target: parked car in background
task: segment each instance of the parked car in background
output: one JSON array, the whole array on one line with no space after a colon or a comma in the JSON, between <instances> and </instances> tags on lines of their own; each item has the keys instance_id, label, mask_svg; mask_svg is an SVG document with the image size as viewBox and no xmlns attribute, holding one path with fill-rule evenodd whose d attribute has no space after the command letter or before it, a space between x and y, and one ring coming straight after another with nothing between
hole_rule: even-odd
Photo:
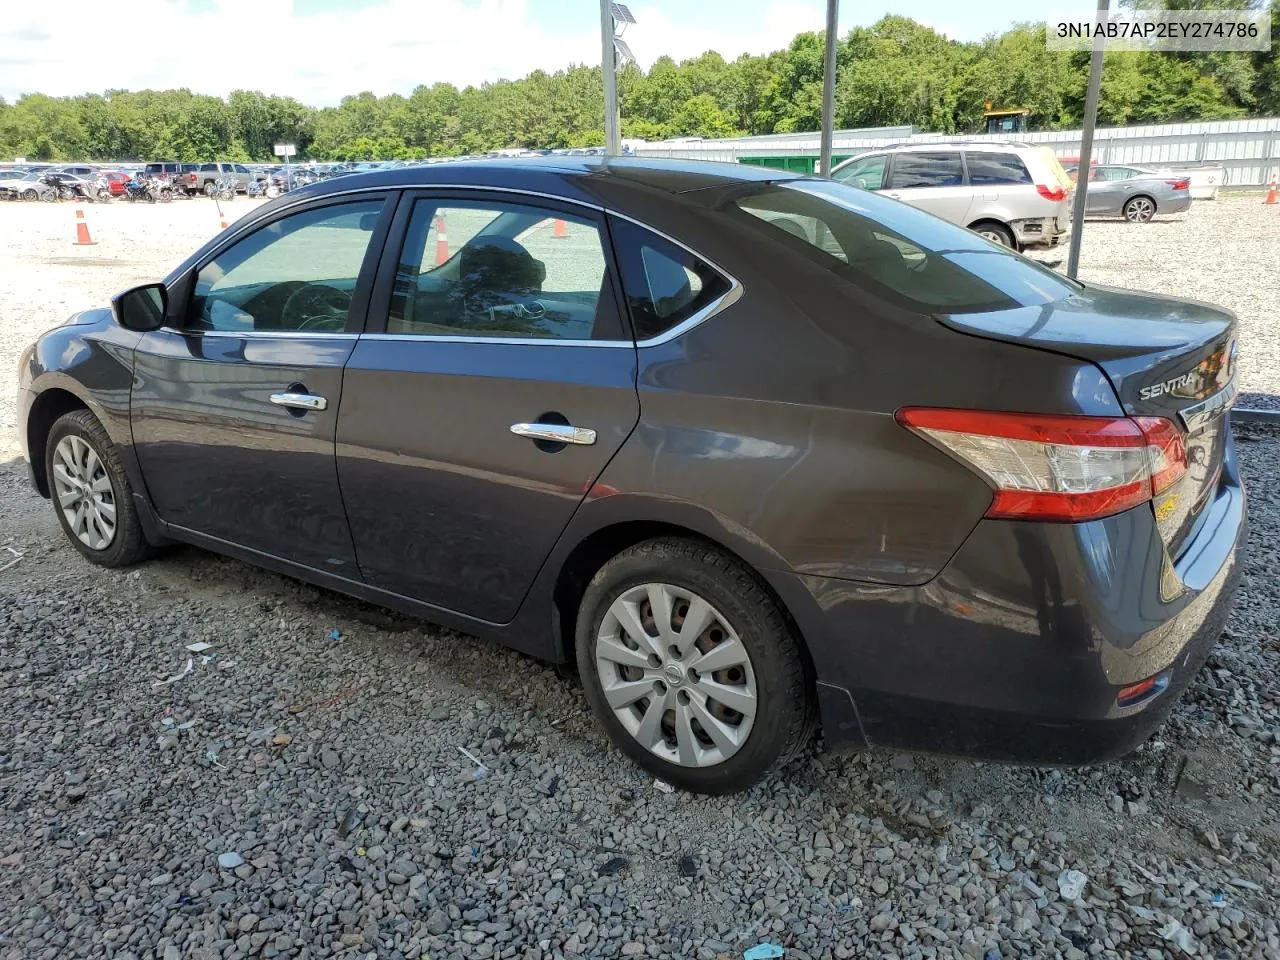
<instances>
[{"instance_id":1,"label":"parked car in background","mask_svg":"<svg viewBox=\"0 0 1280 960\"><path fill-rule=\"evenodd\" d=\"M225 176L234 180L237 192L245 193L253 177L249 168L242 164L229 162L213 162L199 164L197 185L199 190L207 195L213 195L216 190L216 185L219 178Z\"/></svg>"},{"instance_id":2,"label":"parked car in background","mask_svg":"<svg viewBox=\"0 0 1280 960\"><path fill-rule=\"evenodd\" d=\"M1011 248L1052 247L1064 241L1070 230L1072 184L1051 150L1022 143L982 141L893 145L851 158L832 169L832 178L892 197L974 231L992 241Z\"/></svg>"},{"instance_id":3,"label":"parked car in background","mask_svg":"<svg viewBox=\"0 0 1280 960\"><path fill-rule=\"evenodd\" d=\"M117 170L106 170L101 174L107 181L110 192L113 197L124 196L126 192L125 184L130 180L132 174Z\"/></svg>"},{"instance_id":4,"label":"parked car in background","mask_svg":"<svg viewBox=\"0 0 1280 960\"><path fill-rule=\"evenodd\" d=\"M1191 206L1190 178L1171 171L1131 165L1099 165L1091 168L1086 196L1086 214L1093 216L1123 216L1127 221L1140 223L1148 222L1156 215L1186 212ZM1073 166L1066 171L1073 179L1078 176L1078 168Z\"/></svg>"},{"instance_id":5,"label":"parked car in background","mask_svg":"<svg viewBox=\"0 0 1280 960\"><path fill-rule=\"evenodd\" d=\"M178 162L168 161L161 162L152 162L146 164L143 171L146 176L161 179L170 180L177 175L181 166Z\"/></svg>"},{"instance_id":6,"label":"parked car in background","mask_svg":"<svg viewBox=\"0 0 1280 960\"><path fill-rule=\"evenodd\" d=\"M68 165L54 168L59 172L71 174L83 179L95 179L98 174L98 168L94 166L84 165Z\"/></svg>"},{"instance_id":7,"label":"parked car in background","mask_svg":"<svg viewBox=\"0 0 1280 960\"><path fill-rule=\"evenodd\" d=\"M94 564L122 568L170 539L196 544L559 661L576 660L589 704L616 745L653 774L686 789L717 794L742 789L804 748L820 716L827 745L874 745L1033 763L1084 764L1131 751L1160 723L1218 643L1240 573L1247 512L1227 414L1234 397L1236 318L1207 304L1078 283L915 208L832 180L734 164L561 156L430 165L317 182L257 208L192 254L162 282L140 286L45 333L19 357L18 428L36 489L49 499L70 544Z\"/></svg>"}]
</instances>

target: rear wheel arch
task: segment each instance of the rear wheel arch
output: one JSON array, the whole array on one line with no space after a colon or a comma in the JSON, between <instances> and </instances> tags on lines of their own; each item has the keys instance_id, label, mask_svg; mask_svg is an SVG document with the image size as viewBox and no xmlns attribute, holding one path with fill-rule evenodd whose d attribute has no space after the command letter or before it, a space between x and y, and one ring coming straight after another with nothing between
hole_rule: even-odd
<instances>
[{"instance_id":1,"label":"rear wheel arch","mask_svg":"<svg viewBox=\"0 0 1280 960\"><path fill-rule=\"evenodd\" d=\"M664 521L633 520L614 523L595 530L583 538L567 555L561 564L553 590L553 601L558 613L558 633L554 638L557 652L564 662L573 663L575 659L576 620L581 600L591 579L609 560L631 547L648 540L673 537L685 539L722 552L747 570L776 605L797 639L805 663L809 685L813 685L815 674L813 659L804 631L789 605L772 582L752 563L722 541L688 527Z\"/></svg>"},{"instance_id":2,"label":"rear wheel arch","mask_svg":"<svg viewBox=\"0 0 1280 960\"><path fill-rule=\"evenodd\" d=\"M67 413L76 410L84 410L92 413L88 404L69 390L53 387L41 392L34 401L27 420L27 450L38 491L47 498L50 494L45 465L45 452L50 431L57 420Z\"/></svg>"}]
</instances>

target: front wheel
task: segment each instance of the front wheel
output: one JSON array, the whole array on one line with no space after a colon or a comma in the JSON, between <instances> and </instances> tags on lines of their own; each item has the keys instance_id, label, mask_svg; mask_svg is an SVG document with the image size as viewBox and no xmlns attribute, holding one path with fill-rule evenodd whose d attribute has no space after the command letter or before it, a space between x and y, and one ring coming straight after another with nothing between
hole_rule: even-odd
<instances>
[{"instance_id":1,"label":"front wheel","mask_svg":"<svg viewBox=\"0 0 1280 960\"><path fill-rule=\"evenodd\" d=\"M35 201L39 199L39 193L34 189L28 188L22 192L22 198L26 201Z\"/></svg>"},{"instance_id":2,"label":"front wheel","mask_svg":"<svg viewBox=\"0 0 1280 960\"><path fill-rule=\"evenodd\" d=\"M73 546L90 561L105 567L127 566L145 558L152 549L146 540L133 503L131 486L121 464L117 450L99 421L87 410L77 410L64 415L55 422L48 436L45 453L46 477L60 525Z\"/></svg>"},{"instance_id":3,"label":"front wheel","mask_svg":"<svg viewBox=\"0 0 1280 960\"><path fill-rule=\"evenodd\" d=\"M1122 209L1124 218L1129 222L1140 223L1149 222L1154 216L1156 212L1156 205L1151 198L1144 196L1135 196L1126 202Z\"/></svg>"},{"instance_id":4,"label":"front wheel","mask_svg":"<svg viewBox=\"0 0 1280 960\"><path fill-rule=\"evenodd\" d=\"M214 197L217 191L216 184L212 181L207 181L204 186L203 191L207 197Z\"/></svg>"},{"instance_id":5,"label":"front wheel","mask_svg":"<svg viewBox=\"0 0 1280 960\"><path fill-rule=\"evenodd\" d=\"M613 742L644 769L678 787L699 793L722 794L747 789L772 768L793 758L809 741L816 721L816 707L800 644L780 608L756 576L731 557L711 546L678 537L645 541L618 554L595 574L579 606L576 636L578 666L591 707Z\"/></svg>"}]
</instances>

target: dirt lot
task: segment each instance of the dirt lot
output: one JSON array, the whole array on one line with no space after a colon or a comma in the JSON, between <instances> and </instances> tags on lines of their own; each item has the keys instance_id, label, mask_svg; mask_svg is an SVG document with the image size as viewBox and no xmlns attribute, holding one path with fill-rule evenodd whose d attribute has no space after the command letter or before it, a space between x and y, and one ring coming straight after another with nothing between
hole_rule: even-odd
<instances>
[{"instance_id":1,"label":"dirt lot","mask_svg":"<svg viewBox=\"0 0 1280 960\"><path fill-rule=\"evenodd\" d=\"M762 940L787 947L787 957L1280 957L1280 437L1237 432L1254 515L1244 590L1221 644L1164 731L1130 758L1088 771L1021 769L889 754L830 755L819 748L746 795L715 800L661 793L602 739L573 678L515 654L197 550L179 550L124 574L90 567L63 541L49 506L27 487L13 432L14 368L20 349L42 329L134 282L158 278L219 229L213 203L199 200L160 206L87 207L96 247L74 247L71 205L0 204L0 568L19 550L23 560L0 572L0 674L8 708L0 716L0 958L468 957L735 956ZM1199 203L1188 215L1146 226L1089 223L1082 274L1086 279L1200 297L1241 313L1244 390L1279 396L1280 210L1252 198ZM196 641L218 655L174 683ZM1081 898L1071 898L1069 869L1088 878ZM479 780L460 746L482 759L490 773Z\"/></svg>"}]
</instances>

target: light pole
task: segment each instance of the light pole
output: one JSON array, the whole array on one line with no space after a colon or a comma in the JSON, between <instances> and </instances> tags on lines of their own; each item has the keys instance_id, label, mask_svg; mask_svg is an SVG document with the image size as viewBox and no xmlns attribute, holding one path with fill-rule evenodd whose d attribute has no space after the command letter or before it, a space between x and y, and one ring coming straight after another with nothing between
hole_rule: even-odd
<instances>
[{"instance_id":1,"label":"light pole","mask_svg":"<svg viewBox=\"0 0 1280 960\"><path fill-rule=\"evenodd\" d=\"M834 99L836 75L836 37L838 26L838 16L839 0L827 0L827 11L824 62L822 113L822 124L820 142L820 173L824 176L830 176L832 144L834 121Z\"/></svg>"},{"instance_id":2,"label":"light pole","mask_svg":"<svg viewBox=\"0 0 1280 960\"><path fill-rule=\"evenodd\" d=\"M1077 169L1076 186L1072 214L1072 231L1069 244L1067 276L1075 280L1078 272L1094 133L1103 67L1104 39L1099 31L1094 36L1083 121L1081 145ZM1097 0L1098 20L1105 20L1110 0Z\"/></svg>"},{"instance_id":3,"label":"light pole","mask_svg":"<svg viewBox=\"0 0 1280 960\"><path fill-rule=\"evenodd\" d=\"M621 33L625 31L627 25L636 23L634 17L624 4L607 0L600 1L602 51L602 70L604 89L605 150L608 156L621 155L620 116L617 91L616 69L619 58L624 62L634 59L628 46L621 38ZM620 23L621 31L616 28Z\"/></svg>"}]
</instances>

